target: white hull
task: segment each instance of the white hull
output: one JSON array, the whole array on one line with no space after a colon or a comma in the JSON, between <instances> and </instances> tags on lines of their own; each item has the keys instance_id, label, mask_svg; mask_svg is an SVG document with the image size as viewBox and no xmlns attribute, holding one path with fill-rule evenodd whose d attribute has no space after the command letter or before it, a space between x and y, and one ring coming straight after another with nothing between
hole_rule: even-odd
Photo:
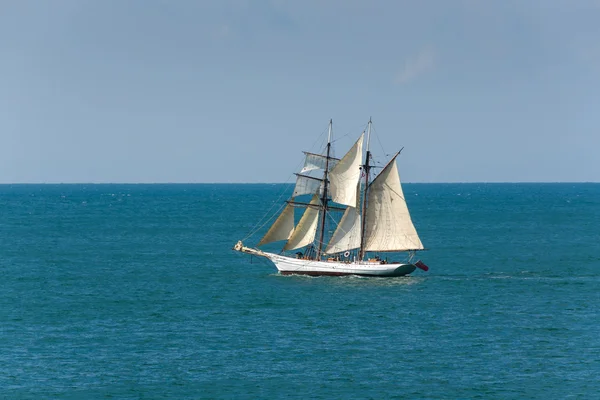
<instances>
[{"instance_id":1,"label":"white hull","mask_svg":"<svg viewBox=\"0 0 600 400\"><path fill-rule=\"evenodd\" d=\"M369 261L347 263L339 261L319 261L293 258L265 252L262 254L274 263L278 270L282 274L298 274L316 276L321 276L325 275L334 276L353 275L386 277L403 276L411 273L416 269L415 265L411 264L396 263L384 264L380 262L367 262Z\"/></svg>"}]
</instances>

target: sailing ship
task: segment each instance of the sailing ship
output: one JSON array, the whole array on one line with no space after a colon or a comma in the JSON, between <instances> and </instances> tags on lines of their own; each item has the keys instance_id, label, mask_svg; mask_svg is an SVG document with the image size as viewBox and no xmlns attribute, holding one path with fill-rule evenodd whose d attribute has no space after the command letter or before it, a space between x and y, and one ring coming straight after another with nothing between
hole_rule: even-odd
<instances>
[{"instance_id":1,"label":"sailing ship","mask_svg":"<svg viewBox=\"0 0 600 400\"><path fill-rule=\"evenodd\" d=\"M366 150L363 160L364 131L346 154L340 159L332 157L332 120L329 121L327 143L322 154L305 152L304 168L296 174L296 181L293 193L285 203L282 211L255 248L245 246L241 240L232 248L237 251L270 260L281 274L326 275L338 276L349 275L391 277L408 275L418 268L428 271L428 267L421 261L413 262L416 252L424 248L413 223L404 197L396 162L399 150L371 181L370 172L375 167L369 147L372 121L368 120ZM261 250L257 247L279 241L285 241L282 251L278 254ZM401 252L406 254L404 261L395 261L381 256L381 252L393 256ZM295 209L304 209L299 221L295 225ZM332 230L326 229L327 223L333 221ZM340 219L333 218L333 214L342 214ZM309 197L311 201L300 201Z\"/></svg>"}]
</instances>

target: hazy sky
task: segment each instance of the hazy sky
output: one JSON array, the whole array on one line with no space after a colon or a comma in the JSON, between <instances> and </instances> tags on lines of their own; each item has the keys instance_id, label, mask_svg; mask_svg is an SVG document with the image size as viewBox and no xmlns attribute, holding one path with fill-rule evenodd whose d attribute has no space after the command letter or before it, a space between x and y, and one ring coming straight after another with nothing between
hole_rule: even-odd
<instances>
[{"instance_id":1,"label":"hazy sky","mask_svg":"<svg viewBox=\"0 0 600 400\"><path fill-rule=\"evenodd\" d=\"M0 0L0 182L285 182L302 160L301 150L315 150L332 117L337 156L347 149L373 116L375 132L371 148L382 162L382 144L388 154L405 147L398 164L404 182L509 181L600 181L600 0L436 0L411 1L243 0Z\"/></svg>"}]
</instances>

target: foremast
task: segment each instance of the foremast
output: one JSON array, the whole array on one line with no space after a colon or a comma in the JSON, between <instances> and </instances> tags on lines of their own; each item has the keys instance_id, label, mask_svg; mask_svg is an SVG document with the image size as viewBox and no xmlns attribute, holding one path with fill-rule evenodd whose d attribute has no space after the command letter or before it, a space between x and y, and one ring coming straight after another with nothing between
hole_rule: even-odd
<instances>
[{"instance_id":1,"label":"foremast","mask_svg":"<svg viewBox=\"0 0 600 400\"><path fill-rule=\"evenodd\" d=\"M320 232L316 257L317 261L321 259L323 243L324 243L325 223L327 214L328 202L328 179L329 165L331 146L332 124L332 118L329 122L328 135L328 140L326 150L326 154L324 174L323 185L323 190L321 198L322 209Z\"/></svg>"}]
</instances>

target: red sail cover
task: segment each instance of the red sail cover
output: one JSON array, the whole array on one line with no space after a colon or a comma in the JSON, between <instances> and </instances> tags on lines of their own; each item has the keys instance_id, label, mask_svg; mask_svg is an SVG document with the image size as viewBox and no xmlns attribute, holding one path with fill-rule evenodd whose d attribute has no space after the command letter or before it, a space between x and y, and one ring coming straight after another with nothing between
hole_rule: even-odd
<instances>
[{"instance_id":1,"label":"red sail cover","mask_svg":"<svg viewBox=\"0 0 600 400\"><path fill-rule=\"evenodd\" d=\"M429 267L423 263L423 262L419 260L416 264L415 262L415 266L425 271L428 271L429 269Z\"/></svg>"}]
</instances>

